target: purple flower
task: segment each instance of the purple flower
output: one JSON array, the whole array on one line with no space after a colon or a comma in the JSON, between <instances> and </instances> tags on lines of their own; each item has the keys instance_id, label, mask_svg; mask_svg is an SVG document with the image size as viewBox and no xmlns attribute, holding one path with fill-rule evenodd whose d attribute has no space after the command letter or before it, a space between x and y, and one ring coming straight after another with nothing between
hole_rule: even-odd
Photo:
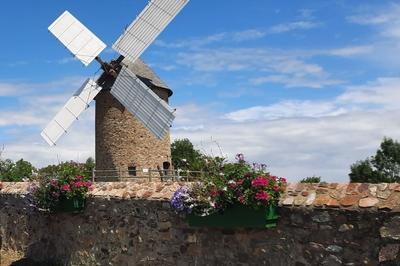
<instances>
[{"instance_id":1,"label":"purple flower","mask_svg":"<svg viewBox=\"0 0 400 266\"><path fill-rule=\"evenodd\" d=\"M190 209L185 206L185 199L189 197L188 196L186 189L184 187L180 187L174 194L171 199L171 204L174 209L178 212L185 212L190 213L191 211Z\"/></svg>"}]
</instances>

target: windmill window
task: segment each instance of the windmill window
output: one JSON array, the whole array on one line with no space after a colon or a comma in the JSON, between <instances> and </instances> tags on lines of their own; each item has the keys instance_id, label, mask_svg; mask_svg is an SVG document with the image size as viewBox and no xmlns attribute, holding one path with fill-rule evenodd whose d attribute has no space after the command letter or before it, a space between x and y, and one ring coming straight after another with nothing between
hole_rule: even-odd
<instances>
[{"instance_id":1,"label":"windmill window","mask_svg":"<svg viewBox=\"0 0 400 266\"><path fill-rule=\"evenodd\" d=\"M129 176L137 176L137 175L136 171L137 173L136 166L129 166L128 168L128 172Z\"/></svg>"}]
</instances>

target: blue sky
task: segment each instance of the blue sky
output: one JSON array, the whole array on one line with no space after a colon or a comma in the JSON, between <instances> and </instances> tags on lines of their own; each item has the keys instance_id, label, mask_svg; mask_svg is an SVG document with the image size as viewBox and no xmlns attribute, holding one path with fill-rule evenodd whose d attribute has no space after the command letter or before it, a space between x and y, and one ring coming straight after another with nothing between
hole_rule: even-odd
<instances>
[{"instance_id":1,"label":"blue sky","mask_svg":"<svg viewBox=\"0 0 400 266\"><path fill-rule=\"evenodd\" d=\"M296 1L192 0L142 57L174 91L170 104L177 108L177 118L171 131L172 139L188 137L204 152L216 155L222 153L232 160L235 153L243 152L250 161L266 162L274 174L287 176L292 181L311 175L321 175L326 181L348 181L349 164L373 154L384 136L400 139L400 101L400 5L389 1ZM46 29L64 10L68 10L82 22L110 47L126 27L146 4L145 0L122 0L116 4L109 1L27 1L17 0L4 3L1 10L1 30L0 112L0 143L6 147L3 156L15 159L24 158L42 166L62 160L82 160L94 154L94 108L89 109L55 148L49 148L40 137L40 131L88 76L95 76L100 66L95 62L86 68L71 57L65 49ZM108 47L101 55L106 60L118 55Z\"/></svg>"}]
</instances>

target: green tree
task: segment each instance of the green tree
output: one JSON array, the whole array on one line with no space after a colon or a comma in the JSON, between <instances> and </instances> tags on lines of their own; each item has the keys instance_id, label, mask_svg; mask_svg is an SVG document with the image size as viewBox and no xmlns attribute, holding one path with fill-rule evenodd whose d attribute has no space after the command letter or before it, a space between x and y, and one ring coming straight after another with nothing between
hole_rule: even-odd
<instances>
[{"instance_id":1,"label":"green tree","mask_svg":"<svg viewBox=\"0 0 400 266\"><path fill-rule=\"evenodd\" d=\"M6 160L0 160L0 180L3 181L11 181L12 177L11 172L12 174L12 169L14 166L14 162L9 159L4 159Z\"/></svg>"},{"instance_id":2,"label":"green tree","mask_svg":"<svg viewBox=\"0 0 400 266\"><path fill-rule=\"evenodd\" d=\"M31 163L22 159L21 159L14 163L14 162L8 159L4 160L0 160L0 179L3 181L13 182L17 182L21 181L25 178L31 178L32 174L32 172L36 170Z\"/></svg>"},{"instance_id":3,"label":"green tree","mask_svg":"<svg viewBox=\"0 0 400 266\"><path fill-rule=\"evenodd\" d=\"M382 182L400 182L400 143L390 138L384 138L380 145L380 147L377 151L375 156L359 161L352 165L351 164L350 181L353 182L379 183Z\"/></svg>"},{"instance_id":4,"label":"green tree","mask_svg":"<svg viewBox=\"0 0 400 266\"><path fill-rule=\"evenodd\" d=\"M201 152L194 148L193 144L191 143L189 139L185 138L186 139L178 139L174 141L171 145L171 149L172 163L176 169L185 169L194 171L198 171L203 169L205 164L205 157L201 153Z\"/></svg>"},{"instance_id":5,"label":"green tree","mask_svg":"<svg viewBox=\"0 0 400 266\"><path fill-rule=\"evenodd\" d=\"M302 183L321 183L321 177L319 176L311 176L309 177L304 178L299 182Z\"/></svg>"},{"instance_id":6,"label":"green tree","mask_svg":"<svg viewBox=\"0 0 400 266\"><path fill-rule=\"evenodd\" d=\"M84 168L85 172L90 173L92 173L95 168L95 162L93 158L91 157L89 157L86 161L84 165Z\"/></svg>"},{"instance_id":7,"label":"green tree","mask_svg":"<svg viewBox=\"0 0 400 266\"><path fill-rule=\"evenodd\" d=\"M66 177L71 176L75 176L80 175L88 178L92 176L92 171L95 166L95 164L93 158L88 158L85 163L77 163L79 162L70 161L62 162L57 165L49 165L40 169L39 171L39 175L43 177L50 176Z\"/></svg>"}]
</instances>

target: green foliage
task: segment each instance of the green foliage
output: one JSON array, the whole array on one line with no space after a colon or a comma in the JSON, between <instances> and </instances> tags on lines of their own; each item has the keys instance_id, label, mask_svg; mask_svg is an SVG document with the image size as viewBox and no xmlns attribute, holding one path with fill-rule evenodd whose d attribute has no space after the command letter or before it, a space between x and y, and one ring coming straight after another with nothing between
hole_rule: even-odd
<instances>
[{"instance_id":1,"label":"green foliage","mask_svg":"<svg viewBox=\"0 0 400 266\"><path fill-rule=\"evenodd\" d=\"M302 179L300 182L303 183L321 183L321 177L319 176L310 176L312 177L307 177Z\"/></svg>"},{"instance_id":2,"label":"green foliage","mask_svg":"<svg viewBox=\"0 0 400 266\"><path fill-rule=\"evenodd\" d=\"M18 182L23 181L24 178L31 178L32 174L36 169L34 168L32 164L22 159L18 160L17 162L13 162L12 160L7 159L5 160L0 160L0 179L1 181L12 182Z\"/></svg>"},{"instance_id":3,"label":"green foliage","mask_svg":"<svg viewBox=\"0 0 400 266\"><path fill-rule=\"evenodd\" d=\"M95 168L95 162L93 158L91 157L89 157L86 161L84 165L84 169L86 173L93 173L93 171Z\"/></svg>"},{"instance_id":4,"label":"green foliage","mask_svg":"<svg viewBox=\"0 0 400 266\"><path fill-rule=\"evenodd\" d=\"M355 164L351 165L350 181L353 182L379 183L384 182L392 183L393 182L400 182L400 143L390 138L384 138L380 145L380 148L377 150L376 155L361 161L356 162Z\"/></svg>"},{"instance_id":5,"label":"green foliage","mask_svg":"<svg viewBox=\"0 0 400 266\"><path fill-rule=\"evenodd\" d=\"M237 162L238 163L228 163L224 165L223 170L224 175L226 179L232 179L235 177L240 176L244 176L244 175L252 170L249 164L240 162L241 163Z\"/></svg>"},{"instance_id":6,"label":"green foliage","mask_svg":"<svg viewBox=\"0 0 400 266\"><path fill-rule=\"evenodd\" d=\"M200 151L196 150L192 144L189 139L176 139L171 145L171 153L173 166L177 169L181 169L195 171L199 171L203 169L206 163L205 158Z\"/></svg>"},{"instance_id":7,"label":"green foliage","mask_svg":"<svg viewBox=\"0 0 400 266\"><path fill-rule=\"evenodd\" d=\"M95 166L94 160L90 156L83 165L83 163L78 163L73 161L63 162L57 165L49 165L39 170L39 174L40 176L49 177L49 176L54 177L62 177L64 178L70 176L84 176L85 178L89 178L92 176L92 172Z\"/></svg>"},{"instance_id":8,"label":"green foliage","mask_svg":"<svg viewBox=\"0 0 400 266\"><path fill-rule=\"evenodd\" d=\"M204 165L202 169L204 172L206 176L217 176L224 172L224 167L226 163L226 159L222 157L220 157L204 156Z\"/></svg>"}]
</instances>

